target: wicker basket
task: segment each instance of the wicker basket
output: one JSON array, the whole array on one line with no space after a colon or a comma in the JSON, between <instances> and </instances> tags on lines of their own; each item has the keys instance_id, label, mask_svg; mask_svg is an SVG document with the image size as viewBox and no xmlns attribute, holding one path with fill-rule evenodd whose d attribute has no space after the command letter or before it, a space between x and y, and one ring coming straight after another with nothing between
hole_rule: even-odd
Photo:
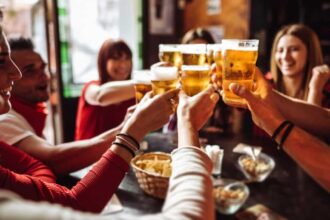
<instances>
[{"instance_id":1,"label":"wicker basket","mask_svg":"<svg viewBox=\"0 0 330 220\"><path fill-rule=\"evenodd\" d=\"M169 177L165 177L159 174L147 171L141 168L136 164L140 160L153 160L157 155L158 160L171 160L171 158L170 154L165 153L161 152L150 152L152 153L147 153L138 155L131 160L131 166L132 166L139 184L143 191L148 194L157 198L159 198L164 199L166 195L168 187L169 181Z\"/></svg>"}]
</instances>

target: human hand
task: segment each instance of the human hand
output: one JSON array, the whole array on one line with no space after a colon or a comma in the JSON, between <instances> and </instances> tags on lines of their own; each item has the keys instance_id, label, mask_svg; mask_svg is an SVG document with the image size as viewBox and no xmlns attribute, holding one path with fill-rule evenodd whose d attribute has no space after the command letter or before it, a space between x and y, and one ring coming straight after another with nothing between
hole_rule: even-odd
<instances>
[{"instance_id":1,"label":"human hand","mask_svg":"<svg viewBox=\"0 0 330 220\"><path fill-rule=\"evenodd\" d=\"M252 90L252 93L258 96L263 99L269 99L269 97L272 93L272 88L269 84L265 79L261 71L257 66L256 68L254 78L254 82ZM228 104L233 107L242 108L248 108L247 104L243 105L243 104L236 105L233 103Z\"/></svg>"},{"instance_id":2,"label":"human hand","mask_svg":"<svg viewBox=\"0 0 330 220\"><path fill-rule=\"evenodd\" d=\"M272 135L277 126L285 119L275 105L274 100L272 96L273 91L270 90L264 87L267 85L258 85L262 87L259 90L260 94L256 94L250 91L245 87L235 83L231 83L229 87L233 93L245 99L246 100L248 109L252 112L252 118L255 124L264 130L270 135ZM267 94L263 93L267 90ZM260 83L263 84L262 80Z\"/></svg>"},{"instance_id":3,"label":"human hand","mask_svg":"<svg viewBox=\"0 0 330 220\"><path fill-rule=\"evenodd\" d=\"M174 98L175 100L179 91L180 90L176 89L167 92L163 94L152 97L152 92L148 92L137 106L135 110L125 124L121 132L128 133L139 141L141 141L145 134L149 132L157 129L164 125L169 120L169 116L174 113L173 100Z\"/></svg>"},{"instance_id":4,"label":"human hand","mask_svg":"<svg viewBox=\"0 0 330 220\"><path fill-rule=\"evenodd\" d=\"M317 91L322 91L324 86L330 78L330 70L328 65L324 64L324 65L317 66L312 69L312 75L309 84L309 89L313 91L319 90Z\"/></svg>"},{"instance_id":5,"label":"human hand","mask_svg":"<svg viewBox=\"0 0 330 220\"><path fill-rule=\"evenodd\" d=\"M193 129L197 131L197 130L201 129L206 122L208 118L212 115L213 111L215 105L219 99L219 95L215 91L213 87L209 86L207 89L191 97L187 96L182 90L179 94L179 103L177 109L178 122L179 120L183 123L188 123L192 125Z\"/></svg>"}]
</instances>

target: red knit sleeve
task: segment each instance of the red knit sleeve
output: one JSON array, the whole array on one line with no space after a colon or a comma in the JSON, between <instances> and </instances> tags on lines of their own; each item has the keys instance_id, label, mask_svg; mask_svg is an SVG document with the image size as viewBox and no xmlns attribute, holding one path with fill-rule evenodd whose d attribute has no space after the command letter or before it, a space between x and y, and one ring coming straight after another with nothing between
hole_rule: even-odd
<instances>
[{"instance_id":1,"label":"red knit sleeve","mask_svg":"<svg viewBox=\"0 0 330 220\"><path fill-rule=\"evenodd\" d=\"M56 181L56 177L52 171L48 167L38 160L37 160L24 152L17 148L0 141L0 164L5 167L14 172L20 174L26 174L35 177L37 177L46 182L55 183Z\"/></svg>"},{"instance_id":2,"label":"red knit sleeve","mask_svg":"<svg viewBox=\"0 0 330 220\"><path fill-rule=\"evenodd\" d=\"M24 198L38 201L45 200L54 203L58 203L78 210L94 212L100 212L104 207L118 187L129 167L127 163L120 157L109 150L108 150L97 163L82 180L77 183L71 190L63 186L53 183L46 182L39 178L24 174L18 174L6 168L0 166L0 186L13 191L19 194Z\"/></svg>"}]
</instances>

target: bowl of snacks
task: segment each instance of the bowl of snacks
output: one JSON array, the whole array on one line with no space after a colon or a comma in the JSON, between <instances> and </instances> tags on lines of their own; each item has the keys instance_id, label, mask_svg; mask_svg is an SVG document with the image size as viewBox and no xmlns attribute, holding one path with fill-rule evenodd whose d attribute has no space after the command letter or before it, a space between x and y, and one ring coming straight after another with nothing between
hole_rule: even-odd
<instances>
[{"instance_id":1,"label":"bowl of snacks","mask_svg":"<svg viewBox=\"0 0 330 220\"><path fill-rule=\"evenodd\" d=\"M166 153L160 152L149 152L151 153L146 153L135 156L131 161L131 165L134 171L140 187L144 192L154 197L164 199L166 195L168 187L169 182L169 178L172 172L171 161L171 155Z\"/></svg>"},{"instance_id":2,"label":"bowl of snacks","mask_svg":"<svg viewBox=\"0 0 330 220\"><path fill-rule=\"evenodd\" d=\"M232 182L225 185L216 185L213 189L213 197L215 202L216 208L220 213L225 214L232 214L236 212L243 205L247 199L249 195L249 190L247 186L242 182L239 182L235 181L237 182Z\"/></svg>"},{"instance_id":3,"label":"bowl of snacks","mask_svg":"<svg viewBox=\"0 0 330 220\"><path fill-rule=\"evenodd\" d=\"M265 180L269 175L271 173L275 166L275 161L271 157L264 153L260 153L257 158L254 158L250 155L241 155L238 160L239 167L246 177L248 179L252 181L261 182Z\"/></svg>"}]
</instances>

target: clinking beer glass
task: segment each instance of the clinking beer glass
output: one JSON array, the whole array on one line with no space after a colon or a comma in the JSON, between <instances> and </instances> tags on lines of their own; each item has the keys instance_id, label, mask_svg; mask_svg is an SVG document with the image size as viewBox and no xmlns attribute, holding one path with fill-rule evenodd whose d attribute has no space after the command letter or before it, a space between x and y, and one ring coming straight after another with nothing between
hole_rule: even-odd
<instances>
[{"instance_id":1,"label":"clinking beer glass","mask_svg":"<svg viewBox=\"0 0 330 220\"><path fill-rule=\"evenodd\" d=\"M210 82L210 69L209 65L184 65L182 66L181 77L181 82L183 91L189 96L192 96L200 92L205 89L206 89Z\"/></svg>"},{"instance_id":2,"label":"clinking beer glass","mask_svg":"<svg viewBox=\"0 0 330 220\"><path fill-rule=\"evenodd\" d=\"M136 103L139 103L142 99L146 93L152 90L151 81L151 77L150 70L136 70L133 75L133 79L135 91Z\"/></svg>"},{"instance_id":3,"label":"clinking beer glass","mask_svg":"<svg viewBox=\"0 0 330 220\"><path fill-rule=\"evenodd\" d=\"M207 55L206 44L182 44L180 47L180 48L182 55L182 64L185 65L203 65L207 64Z\"/></svg>"},{"instance_id":4,"label":"clinking beer glass","mask_svg":"<svg viewBox=\"0 0 330 220\"><path fill-rule=\"evenodd\" d=\"M256 62L258 55L258 46L259 40L222 40L223 54L223 80L222 85L224 93L223 94L223 98L224 102L228 104L232 104L238 106L245 106L247 101L237 96L230 91L229 86L232 83L237 83L246 87L247 89L252 90L253 85L253 81L255 70Z\"/></svg>"},{"instance_id":5,"label":"clinking beer glass","mask_svg":"<svg viewBox=\"0 0 330 220\"><path fill-rule=\"evenodd\" d=\"M160 44L159 47L159 57L160 61L165 62L167 62L174 66L179 67L182 65L182 56L179 44Z\"/></svg>"},{"instance_id":6,"label":"clinking beer glass","mask_svg":"<svg viewBox=\"0 0 330 220\"><path fill-rule=\"evenodd\" d=\"M177 87L179 80L179 74L178 67L169 65L165 62L160 62L151 66L151 76L152 90L154 95L166 93L164 92L175 89Z\"/></svg>"}]
</instances>

